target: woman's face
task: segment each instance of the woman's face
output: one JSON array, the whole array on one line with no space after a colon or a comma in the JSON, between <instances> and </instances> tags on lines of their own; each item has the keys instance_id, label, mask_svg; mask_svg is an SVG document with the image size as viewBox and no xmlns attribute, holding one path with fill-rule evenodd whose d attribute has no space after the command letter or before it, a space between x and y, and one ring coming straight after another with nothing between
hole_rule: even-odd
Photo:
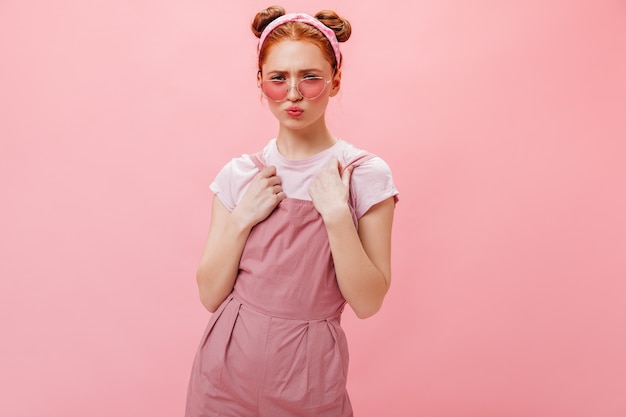
<instances>
[{"instance_id":1,"label":"woman's face","mask_svg":"<svg viewBox=\"0 0 626 417\"><path fill-rule=\"evenodd\" d=\"M283 101L277 102L268 99L269 108L278 120L282 127L298 130L324 122L324 114L330 97L334 96L339 92L340 76L340 71L333 75L332 67L319 47L312 43L306 42L285 40L274 45L268 50L260 72L258 82L273 80L285 80L289 86L297 84L300 80L313 77L320 77L331 82L326 84L323 91L317 98L311 99L304 98L296 87L289 87L287 95Z\"/></svg>"}]
</instances>

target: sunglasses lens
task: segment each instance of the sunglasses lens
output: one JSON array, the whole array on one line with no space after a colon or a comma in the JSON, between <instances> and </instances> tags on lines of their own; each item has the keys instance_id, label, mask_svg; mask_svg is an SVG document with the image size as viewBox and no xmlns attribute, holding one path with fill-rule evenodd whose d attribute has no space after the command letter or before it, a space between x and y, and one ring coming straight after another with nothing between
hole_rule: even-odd
<instances>
[{"instance_id":1,"label":"sunglasses lens","mask_svg":"<svg viewBox=\"0 0 626 417\"><path fill-rule=\"evenodd\" d=\"M264 95L269 99L275 101L282 101L287 97L290 87L286 81L280 80L273 81L272 79L261 83L261 88ZM323 78L306 78L299 81L297 88L302 97L309 99L314 99L320 96L324 89L327 83Z\"/></svg>"},{"instance_id":2,"label":"sunglasses lens","mask_svg":"<svg viewBox=\"0 0 626 417\"><path fill-rule=\"evenodd\" d=\"M303 97L309 99L313 99L318 97L322 92L326 84L325 80L321 78L313 78L309 79L304 79L299 82L298 88Z\"/></svg>"},{"instance_id":3,"label":"sunglasses lens","mask_svg":"<svg viewBox=\"0 0 626 417\"><path fill-rule=\"evenodd\" d=\"M288 89L287 83L283 81L265 81L261 83L261 88L264 94L268 99L276 101L280 101L284 99L287 95Z\"/></svg>"}]
</instances>

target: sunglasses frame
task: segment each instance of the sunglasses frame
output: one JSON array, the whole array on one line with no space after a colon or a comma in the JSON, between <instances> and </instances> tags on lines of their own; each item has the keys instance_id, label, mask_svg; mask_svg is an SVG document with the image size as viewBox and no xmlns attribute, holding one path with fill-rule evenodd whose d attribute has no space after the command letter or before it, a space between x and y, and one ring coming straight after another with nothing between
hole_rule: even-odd
<instances>
[{"instance_id":1,"label":"sunglasses frame","mask_svg":"<svg viewBox=\"0 0 626 417\"><path fill-rule=\"evenodd\" d=\"M310 77L300 79L297 83L293 84L289 84L284 80L266 80L259 82L257 86L261 91L264 97L270 101L279 102L285 101L290 93L291 89L295 87L299 95L305 99L310 100L316 99L321 96L326 89L327 85L332 81L332 78L327 80L322 77ZM319 94L314 97L306 97L299 88L299 85L302 81L311 80L314 79L324 80L324 85ZM284 97L278 100L269 98L261 86L265 83L284 83L287 87Z\"/></svg>"}]
</instances>

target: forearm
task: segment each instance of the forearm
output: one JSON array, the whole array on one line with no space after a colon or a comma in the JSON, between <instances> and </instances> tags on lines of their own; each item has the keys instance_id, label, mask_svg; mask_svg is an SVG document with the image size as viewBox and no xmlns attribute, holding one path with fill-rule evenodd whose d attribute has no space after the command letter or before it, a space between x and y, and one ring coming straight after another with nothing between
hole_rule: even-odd
<instances>
[{"instance_id":1,"label":"forearm","mask_svg":"<svg viewBox=\"0 0 626 417\"><path fill-rule=\"evenodd\" d=\"M242 226L238 223L231 213L219 219L222 220L214 224L210 231L196 274L201 302L209 311L214 312L224 299L231 293L238 273L240 259L251 227Z\"/></svg>"},{"instance_id":2,"label":"forearm","mask_svg":"<svg viewBox=\"0 0 626 417\"><path fill-rule=\"evenodd\" d=\"M216 195L213 200L210 233L196 274L202 304L211 312L215 311L225 298L231 293L238 273L241 256L251 230L254 226L265 219L285 197L274 167L270 165L259 172L253 179L244 195L232 212L228 211Z\"/></svg>"},{"instance_id":3,"label":"forearm","mask_svg":"<svg viewBox=\"0 0 626 417\"><path fill-rule=\"evenodd\" d=\"M381 269L376 266L364 248L353 222L349 209L336 212L331 218L324 219L327 231L338 283L343 296L354 310L358 317L365 318L375 314L380 308L389 287L390 274L388 268Z\"/></svg>"}]
</instances>

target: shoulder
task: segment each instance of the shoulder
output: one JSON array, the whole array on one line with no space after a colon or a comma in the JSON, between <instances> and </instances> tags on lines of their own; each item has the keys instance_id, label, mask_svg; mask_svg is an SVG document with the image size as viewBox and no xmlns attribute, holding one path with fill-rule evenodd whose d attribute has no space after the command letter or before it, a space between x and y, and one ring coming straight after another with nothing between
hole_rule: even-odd
<instances>
[{"instance_id":1,"label":"shoulder","mask_svg":"<svg viewBox=\"0 0 626 417\"><path fill-rule=\"evenodd\" d=\"M398 191L395 186L390 166L382 157L368 152L344 141L342 152L339 157L340 163L344 166L354 164L354 169L351 176L351 193L357 217L359 218L365 214L372 206L386 199L393 197L396 203L398 200Z\"/></svg>"},{"instance_id":2,"label":"shoulder","mask_svg":"<svg viewBox=\"0 0 626 417\"><path fill-rule=\"evenodd\" d=\"M258 173L259 169L253 159L255 155L261 156L261 159L266 158L274 146L275 149L275 139L272 139L263 149L258 152L248 153L233 158L224 165L218 173L216 179L232 181L246 181Z\"/></svg>"},{"instance_id":3,"label":"shoulder","mask_svg":"<svg viewBox=\"0 0 626 417\"><path fill-rule=\"evenodd\" d=\"M345 166L353 161L361 155L368 152L364 150L359 148L351 143L341 139L338 139L336 144L335 151L335 155L338 159L342 166Z\"/></svg>"},{"instance_id":4,"label":"shoulder","mask_svg":"<svg viewBox=\"0 0 626 417\"><path fill-rule=\"evenodd\" d=\"M370 153L370 157L366 159L362 162L358 164L353 173L354 175L366 177L387 177L391 178L392 174L391 168L385 160L379 156L371 154Z\"/></svg>"},{"instance_id":5,"label":"shoulder","mask_svg":"<svg viewBox=\"0 0 626 417\"><path fill-rule=\"evenodd\" d=\"M217 174L210 186L211 191L215 194L229 211L232 211L238 202L252 180L259 171L259 169L253 160L253 154L242 154L241 156L233 158L224 165Z\"/></svg>"},{"instance_id":6,"label":"shoulder","mask_svg":"<svg viewBox=\"0 0 626 417\"><path fill-rule=\"evenodd\" d=\"M252 160L250 154L244 154L240 156L233 158L229 161L221 168L216 177L216 181L225 182L229 182L238 181L254 174L258 170Z\"/></svg>"},{"instance_id":7,"label":"shoulder","mask_svg":"<svg viewBox=\"0 0 626 417\"><path fill-rule=\"evenodd\" d=\"M338 145L337 156L343 167L354 163L355 169L352 175L361 176L391 176L391 171L390 167L384 159L377 155L373 154L350 143L339 139Z\"/></svg>"}]
</instances>

